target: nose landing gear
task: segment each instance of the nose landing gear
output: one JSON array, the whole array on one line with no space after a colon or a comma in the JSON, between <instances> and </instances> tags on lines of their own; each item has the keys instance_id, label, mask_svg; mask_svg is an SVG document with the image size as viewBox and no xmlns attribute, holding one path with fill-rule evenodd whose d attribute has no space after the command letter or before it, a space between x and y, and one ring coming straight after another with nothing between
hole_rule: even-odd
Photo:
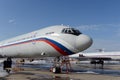
<instances>
[{"instance_id":1,"label":"nose landing gear","mask_svg":"<svg viewBox=\"0 0 120 80\"><path fill-rule=\"evenodd\" d=\"M70 73L69 72L71 68L71 66L70 61L68 56L63 56L61 57L57 57L54 59L54 63L53 66L50 71L52 71L54 73L61 73L62 72L62 68L63 68L65 64L66 68L66 73Z\"/></svg>"}]
</instances>

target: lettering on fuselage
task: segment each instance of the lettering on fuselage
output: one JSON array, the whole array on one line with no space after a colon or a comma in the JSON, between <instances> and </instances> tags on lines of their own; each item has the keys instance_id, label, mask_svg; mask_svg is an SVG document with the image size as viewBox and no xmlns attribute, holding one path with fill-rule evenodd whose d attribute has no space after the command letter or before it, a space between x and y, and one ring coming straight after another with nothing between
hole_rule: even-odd
<instances>
[{"instance_id":1,"label":"lettering on fuselage","mask_svg":"<svg viewBox=\"0 0 120 80\"><path fill-rule=\"evenodd\" d=\"M53 32L44 33L47 34L45 35L54 34L54 32Z\"/></svg>"}]
</instances>

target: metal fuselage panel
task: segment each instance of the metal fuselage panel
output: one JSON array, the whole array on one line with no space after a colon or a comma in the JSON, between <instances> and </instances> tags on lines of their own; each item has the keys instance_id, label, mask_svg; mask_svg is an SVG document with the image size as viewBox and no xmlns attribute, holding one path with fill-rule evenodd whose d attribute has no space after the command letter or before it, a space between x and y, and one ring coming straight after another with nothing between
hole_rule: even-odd
<instances>
[{"instance_id":1,"label":"metal fuselage panel","mask_svg":"<svg viewBox=\"0 0 120 80\"><path fill-rule=\"evenodd\" d=\"M30 33L15 37L16 38L13 38L0 42L0 55L4 56L19 57L40 57L44 56L49 57L64 56L73 54L81 51L84 50L90 46L90 45L81 50L78 50L77 47L81 47L82 47L84 43L85 43L84 40L81 43L83 43L82 46L81 45L76 47L77 46L75 45L79 43L79 40L76 44L76 39L78 36L70 34L65 34L61 33L62 29L65 28L69 28L65 26L53 26L43 29L35 31L34 31ZM81 38L80 36L79 38ZM86 39L88 39L87 37Z\"/></svg>"}]
</instances>

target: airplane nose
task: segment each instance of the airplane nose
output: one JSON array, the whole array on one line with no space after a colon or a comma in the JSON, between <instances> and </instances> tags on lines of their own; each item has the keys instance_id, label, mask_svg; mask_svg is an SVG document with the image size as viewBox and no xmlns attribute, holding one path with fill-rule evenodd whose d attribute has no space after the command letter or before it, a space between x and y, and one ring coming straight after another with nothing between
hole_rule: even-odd
<instances>
[{"instance_id":1,"label":"airplane nose","mask_svg":"<svg viewBox=\"0 0 120 80\"><path fill-rule=\"evenodd\" d=\"M88 48L92 45L93 41L89 36L82 34L78 36L76 40L76 47L79 51L79 52L84 50Z\"/></svg>"}]
</instances>

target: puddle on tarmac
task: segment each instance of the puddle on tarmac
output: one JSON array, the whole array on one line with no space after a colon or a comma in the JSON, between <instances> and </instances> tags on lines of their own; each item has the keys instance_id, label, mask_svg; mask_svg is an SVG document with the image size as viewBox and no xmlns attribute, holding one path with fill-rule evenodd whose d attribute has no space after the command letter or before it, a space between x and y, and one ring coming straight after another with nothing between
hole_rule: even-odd
<instances>
[{"instance_id":1,"label":"puddle on tarmac","mask_svg":"<svg viewBox=\"0 0 120 80\"><path fill-rule=\"evenodd\" d=\"M44 77L34 78L28 78L26 79L33 80L81 80L79 79L72 79L68 77L64 77L56 76L52 78L45 78L47 77L42 78Z\"/></svg>"},{"instance_id":2,"label":"puddle on tarmac","mask_svg":"<svg viewBox=\"0 0 120 80\"><path fill-rule=\"evenodd\" d=\"M33 80L81 80L79 79L74 79L67 77L55 76L54 77L49 75L37 75L36 74L37 78L33 78L29 77L26 79Z\"/></svg>"}]
</instances>

